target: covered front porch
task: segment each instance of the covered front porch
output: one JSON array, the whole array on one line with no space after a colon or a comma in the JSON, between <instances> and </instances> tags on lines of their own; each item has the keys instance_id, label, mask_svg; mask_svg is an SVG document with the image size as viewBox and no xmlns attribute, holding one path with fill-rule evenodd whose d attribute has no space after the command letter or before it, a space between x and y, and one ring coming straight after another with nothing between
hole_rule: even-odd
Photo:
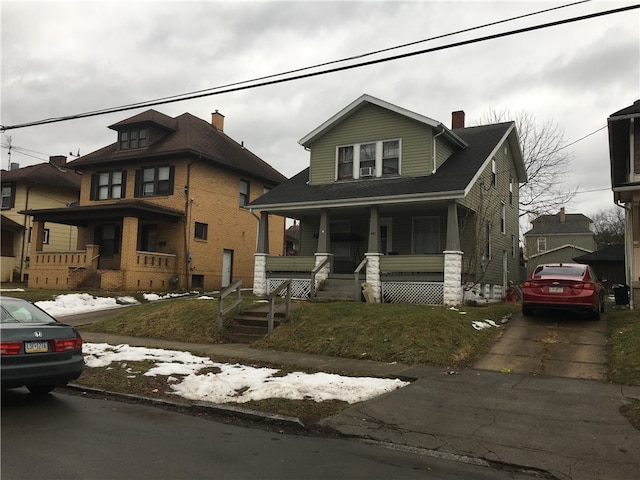
<instances>
[{"instance_id":1,"label":"covered front porch","mask_svg":"<svg viewBox=\"0 0 640 480\"><path fill-rule=\"evenodd\" d=\"M463 249L475 250L475 214L453 201L407 206L372 205L365 208L346 207L324 208L313 211L296 212L300 225L299 254L295 256L274 256L268 254L268 212L262 212L255 260L254 293L258 295L268 294L288 278L293 280L293 295L299 298L313 299L326 282L337 276L352 281L353 300L398 303L439 304L455 305L463 302L463 284L469 276L469 263L464 262Z\"/></svg>"},{"instance_id":2,"label":"covered front porch","mask_svg":"<svg viewBox=\"0 0 640 480\"><path fill-rule=\"evenodd\" d=\"M64 289L91 288L114 291L152 290L169 290L177 288L186 288L184 226L181 213L146 203L124 204L105 206L93 206L51 210L31 211L33 217L32 244L29 260L28 287L33 288L59 288ZM43 244L45 226L47 222L74 225L78 227L78 241L76 249L67 251L43 251Z\"/></svg>"}]
</instances>

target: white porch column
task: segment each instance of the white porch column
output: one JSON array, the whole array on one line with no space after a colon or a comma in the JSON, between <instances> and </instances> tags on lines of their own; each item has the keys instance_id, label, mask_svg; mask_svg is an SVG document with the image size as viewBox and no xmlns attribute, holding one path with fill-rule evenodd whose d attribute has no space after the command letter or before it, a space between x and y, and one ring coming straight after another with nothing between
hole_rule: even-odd
<instances>
[{"instance_id":1,"label":"white porch column","mask_svg":"<svg viewBox=\"0 0 640 480\"><path fill-rule=\"evenodd\" d=\"M458 305L462 303L463 299L463 294L461 281L462 279L462 265L463 251L450 251L448 250L443 252L444 254L444 288L443 303L446 305Z\"/></svg>"},{"instance_id":2,"label":"white porch column","mask_svg":"<svg viewBox=\"0 0 640 480\"><path fill-rule=\"evenodd\" d=\"M331 271L332 264L333 260L333 254L327 253L315 253L315 263L316 267L322 263L327 259L330 261L316 273L314 289L317 289L320 284L327 279Z\"/></svg>"},{"instance_id":3,"label":"white porch column","mask_svg":"<svg viewBox=\"0 0 640 480\"><path fill-rule=\"evenodd\" d=\"M380 269L380 261L381 253L366 253L365 255L367 259L366 272L366 280L370 287L376 302L381 302L382 297L381 292Z\"/></svg>"},{"instance_id":4,"label":"white porch column","mask_svg":"<svg viewBox=\"0 0 640 480\"><path fill-rule=\"evenodd\" d=\"M253 294L259 296L268 294L268 288L266 266L266 262L269 255L265 253L254 253L254 271Z\"/></svg>"}]
</instances>

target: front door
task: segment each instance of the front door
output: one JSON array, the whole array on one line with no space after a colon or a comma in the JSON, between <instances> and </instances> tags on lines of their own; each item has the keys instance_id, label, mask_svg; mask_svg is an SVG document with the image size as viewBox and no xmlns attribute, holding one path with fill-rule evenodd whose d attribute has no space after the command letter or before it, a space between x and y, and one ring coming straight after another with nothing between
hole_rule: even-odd
<instances>
[{"instance_id":1,"label":"front door","mask_svg":"<svg viewBox=\"0 0 640 480\"><path fill-rule=\"evenodd\" d=\"M229 250L225 249L223 252L222 280L222 288L226 287L230 285L232 277L233 255L233 250Z\"/></svg>"}]
</instances>

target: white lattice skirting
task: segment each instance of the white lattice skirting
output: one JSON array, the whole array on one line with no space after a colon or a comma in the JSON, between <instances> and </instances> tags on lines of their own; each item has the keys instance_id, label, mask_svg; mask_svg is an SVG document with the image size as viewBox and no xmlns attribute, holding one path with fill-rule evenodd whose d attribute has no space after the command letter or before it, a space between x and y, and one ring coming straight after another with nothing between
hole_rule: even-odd
<instances>
[{"instance_id":1,"label":"white lattice skirting","mask_svg":"<svg viewBox=\"0 0 640 480\"><path fill-rule=\"evenodd\" d=\"M291 288L291 294L292 298L301 299L309 299L311 288L311 279L292 279ZM288 279L286 278L268 278L267 293L270 293L276 289ZM283 291L282 295L283 297L287 294Z\"/></svg>"},{"instance_id":2,"label":"white lattice skirting","mask_svg":"<svg viewBox=\"0 0 640 480\"><path fill-rule=\"evenodd\" d=\"M402 303L423 304L442 305L444 301L444 284L441 282L382 282L382 298L384 303Z\"/></svg>"}]
</instances>

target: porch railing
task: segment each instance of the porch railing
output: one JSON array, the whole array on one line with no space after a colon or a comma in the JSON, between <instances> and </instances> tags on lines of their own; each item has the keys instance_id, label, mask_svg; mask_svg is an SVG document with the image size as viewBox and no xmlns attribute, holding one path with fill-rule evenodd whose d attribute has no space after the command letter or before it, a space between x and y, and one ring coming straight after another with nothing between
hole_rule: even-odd
<instances>
[{"instance_id":1,"label":"porch railing","mask_svg":"<svg viewBox=\"0 0 640 480\"><path fill-rule=\"evenodd\" d=\"M385 255L380 257L380 271L387 273L405 273L409 272L422 273L444 273L444 255L440 254L434 254L432 255Z\"/></svg>"},{"instance_id":2,"label":"porch railing","mask_svg":"<svg viewBox=\"0 0 640 480\"><path fill-rule=\"evenodd\" d=\"M223 328L223 319L225 314L234 308L237 310L242 300L241 292L242 280L240 279L222 290L216 297L218 302L217 309L217 326L220 332ZM231 305L224 309L224 299L235 292L236 294L236 300Z\"/></svg>"},{"instance_id":3,"label":"porch railing","mask_svg":"<svg viewBox=\"0 0 640 480\"><path fill-rule=\"evenodd\" d=\"M285 300L285 312L284 319L288 318L290 314L291 304L291 279L289 279L284 282L272 292L268 296L269 305L268 320L268 332L271 333L274 327L275 307L275 301L276 297L282 296L282 292L286 289Z\"/></svg>"},{"instance_id":4,"label":"porch railing","mask_svg":"<svg viewBox=\"0 0 640 480\"><path fill-rule=\"evenodd\" d=\"M316 295L316 286L315 286L317 274L328 264L331 262L331 258L329 257L314 267L312 271L311 270L310 300L314 299Z\"/></svg>"}]
</instances>

